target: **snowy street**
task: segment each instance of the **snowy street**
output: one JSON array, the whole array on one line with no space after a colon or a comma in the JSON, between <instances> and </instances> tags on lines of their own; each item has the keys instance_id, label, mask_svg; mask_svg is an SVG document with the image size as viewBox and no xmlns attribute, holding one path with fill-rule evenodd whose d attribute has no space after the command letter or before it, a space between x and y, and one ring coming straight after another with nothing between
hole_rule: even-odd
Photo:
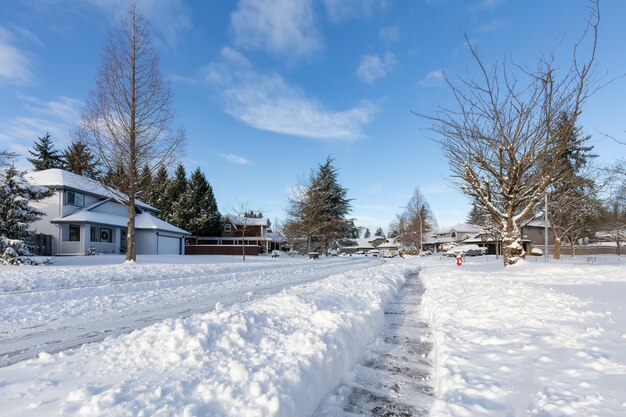
<instances>
[{"instance_id":1,"label":"snowy street","mask_svg":"<svg viewBox=\"0 0 626 417\"><path fill-rule=\"evenodd\" d=\"M226 306L277 292L296 284L318 280L333 274L377 265L383 262L370 258L330 258L318 263L312 263L306 260L253 258L242 264L240 257L212 257L209 264L206 257L171 257L177 264L98 265L3 269L0 289L0 367L33 357L43 350L54 353L90 342L98 341L107 336L128 332L168 318L184 317L214 309L217 303ZM121 257L103 256L94 258L81 258L85 263L120 261ZM60 258L59 262L70 262L73 258ZM145 257L148 262L153 258Z\"/></svg>"}]
</instances>

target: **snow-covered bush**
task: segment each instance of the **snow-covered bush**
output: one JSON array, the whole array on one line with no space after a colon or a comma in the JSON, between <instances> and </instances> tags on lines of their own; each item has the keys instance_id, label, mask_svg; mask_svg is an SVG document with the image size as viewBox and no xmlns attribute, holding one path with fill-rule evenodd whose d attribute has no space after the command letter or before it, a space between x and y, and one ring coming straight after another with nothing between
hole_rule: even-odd
<instances>
[{"instance_id":1,"label":"snow-covered bush","mask_svg":"<svg viewBox=\"0 0 626 417\"><path fill-rule=\"evenodd\" d=\"M88 256L92 256L96 255L96 250L94 245L92 244L91 243L87 249L86 255Z\"/></svg>"},{"instance_id":2,"label":"snow-covered bush","mask_svg":"<svg viewBox=\"0 0 626 417\"><path fill-rule=\"evenodd\" d=\"M30 185L14 167L8 167L0 178L0 263L9 265L32 264L42 263L25 257L33 255L24 241L30 234L28 230L29 225L43 216L41 211L29 205L29 202L40 200L51 195L51 191L46 188Z\"/></svg>"}]
</instances>

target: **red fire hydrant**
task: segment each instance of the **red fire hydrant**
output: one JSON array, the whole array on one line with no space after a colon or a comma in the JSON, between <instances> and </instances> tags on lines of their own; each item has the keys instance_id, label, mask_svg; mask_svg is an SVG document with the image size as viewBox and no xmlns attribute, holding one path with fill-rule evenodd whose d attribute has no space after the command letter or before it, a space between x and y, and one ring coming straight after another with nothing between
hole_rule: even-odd
<instances>
[{"instance_id":1,"label":"red fire hydrant","mask_svg":"<svg viewBox=\"0 0 626 417\"><path fill-rule=\"evenodd\" d=\"M462 257L460 254L456 256L456 264L457 266L461 266L462 264Z\"/></svg>"}]
</instances>

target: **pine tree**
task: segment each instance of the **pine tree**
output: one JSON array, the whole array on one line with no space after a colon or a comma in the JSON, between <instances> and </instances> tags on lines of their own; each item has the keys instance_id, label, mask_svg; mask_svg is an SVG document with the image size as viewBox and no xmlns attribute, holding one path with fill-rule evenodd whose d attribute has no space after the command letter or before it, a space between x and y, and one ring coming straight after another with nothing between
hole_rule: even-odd
<instances>
[{"instance_id":1,"label":"pine tree","mask_svg":"<svg viewBox=\"0 0 626 417\"><path fill-rule=\"evenodd\" d=\"M186 230L196 236L216 236L219 234L221 219L211 185L208 182L205 176L198 167L192 174L188 183L185 191L180 197L177 211L179 224L176 225Z\"/></svg>"},{"instance_id":2,"label":"pine tree","mask_svg":"<svg viewBox=\"0 0 626 417\"><path fill-rule=\"evenodd\" d=\"M329 156L324 164L320 165L317 171L312 176L304 191L290 202L289 214L291 218L286 225L290 235L300 234L307 238L307 250L311 251L314 244L325 252L331 244L341 238L343 233L346 232L346 216L351 212L351 199L347 199L347 189L340 186L337 179L337 170L332 165L333 159Z\"/></svg>"},{"instance_id":3,"label":"pine tree","mask_svg":"<svg viewBox=\"0 0 626 417\"><path fill-rule=\"evenodd\" d=\"M96 158L86 143L78 140L72 142L64 152L63 155L65 169L76 174L94 179L99 178L100 172Z\"/></svg>"},{"instance_id":4,"label":"pine tree","mask_svg":"<svg viewBox=\"0 0 626 417\"><path fill-rule=\"evenodd\" d=\"M17 264L23 262L19 257L31 254L23 240L29 236L28 226L42 217L44 213L28 204L32 201L37 201L52 195L51 191L46 188L30 185L14 167L9 167L5 171L3 176L0 180L0 263Z\"/></svg>"},{"instance_id":5,"label":"pine tree","mask_svg":"<svg viewBox=\"0 0 626 417\"><path fill-rule=\"evenodd\" d=\"M54 168L63 168L63 158L55 148L50 138L50 134L46 133L43 137L38 137L38 139L35 143L33 149L28 151L34 158L26 158L33 166L35 171L39 171Z\"/></svg>"},{"instance_id":6,"label":"pine tree","mask_svg":"<svg viewBox=\"0 0 626 417\"><path fill-rule=\"evenodd\" d=\"M366 228L364 235L364 238L370 238L371 234L370 230L368 229L370 228Z\"/></svg>"},{"instance_id":7,"label":"pine tree","mask_svg":"<svg viewBox=\"0 0 626 417\"><path fill-rule=\"evenodd\" d=\"M152 176L149 165L144 165L140 175L137 184L138 193L139 199L143 201L143 197L149 193L152 188Z\"/></svg>"},{"instance_id":8,"label":"pine tree","mask_svg":"<svg viewBox=\"0 0 626 417\"><path fill-rule=\"evenodd\" d=\"M486 226L491 224L491 218L488 212L480 207L477 203L473 203L472 208L468 214L466 219L466 223L469 224L481 226Z\"/></svg>"},{"instance_id":9,"label":"pine tree","mask_svg":"<svg viewBox=\"0 0 626 417\"><path fill-rule=\"evenodd\" d=\"M379 227L376 229L375 236L378 236L385 237L383 229L380 227Z\"/></svg>"},{"instance_id":10,"label":"pine tree","mask_svg":"<svg viewBox=\"0 0 626 417\"><path fill-rule=\"evenodd\" d=\"M161 166L154 177L151 181L151 185L142 195L141 200L160 210L161 214L166 211L167 207L166 202L166 192L169 182L169 178L167 170L164 166Z\"/></svg>"},{"instance_id":11,"label":"pine tree","mask_svg":"<svg viewBox=\"0 0 626 417\"><path fill-rule=\"evenodd\" d=\"M180 196L186 191L187 185L186 172L183 165L179 164L176 169L174 177L170 179L165 190L163 211L160 213L160 217L164 220L170 222L178 227L185 222L184 215L184 211L181 205Z\"/></svg>"}]
</instances>

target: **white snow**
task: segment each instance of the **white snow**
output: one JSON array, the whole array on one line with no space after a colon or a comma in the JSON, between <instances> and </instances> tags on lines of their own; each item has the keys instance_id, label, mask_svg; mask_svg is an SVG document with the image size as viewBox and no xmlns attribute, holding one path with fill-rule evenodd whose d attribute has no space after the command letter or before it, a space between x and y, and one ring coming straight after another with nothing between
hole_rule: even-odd
<instances>
[{"instance_id":1,"label":"white snow","mask_svg":"<svg viewBox=\"0 0 626 417\"><path fill-rule=\"evenodd\" d=\"M302 258L248 257L244 264L239 257L199 256L139 257L139 263L121 264L122 257L110 256L56 258L58 265L39 267L0 267L0 347L12 343L37 353L34 358L0 368L2 416L58 415L213 416L311 416L323 399L351 376L351 368L369 353L384 323L383 310L403 285L406 273L419 269L425 288L420 319L431 325L431 382L436 394L430 416L470 417L479 416L587 416L614 417L626 415L626 261L604 254L594 258L595 264L587 264L584 257L545 264L535 257L507 268L490 256L467 258L460 268L450 258L428 257L388 261L358 257L332 257L310 262ZM56 353L54 341L68 336L77 347L82 333L118 328L92 343ZM36 333L41 331L40 344L23 345ZM117 331L125 326L134 332ZM350 415L337 408L337 415Z\"/></svg>"},{"instance_id":2,"label":"white snow","mask_svg":"<svg viewBox=\"0 0 626 417\"><path fill-rule=\"evenodd\" d=\"M412 265L391 264L357 271L341 273L319 281L286 289L277 294L182 319L171 318L123 336L110 337L99 343L56 354L41 353L38 358L25 361L0 369L0 396L3 400L3 416L28 415L126 415L149 416L155 415L268 416L306 416L312 413L321 399L339 383L343 375L360 358L368 343L373 340L384 322L383 307L395 295ZM354 261L335 262L346 265Z\"/></svg>"},{"instance_id":3,"label":"white snow","mask_svg":"<svg viewBox=\"0 0 626 417\"><path fill-rule=\"evenodd\" d=\"M421 274L427 289L423 299L423 315L431 323L434 346L431 356L434 365L433 382L438 399L433 407L431 416L520 416L524 415L553 416L626 416L626 347L623 336L626 330L626 264L598 265L526 262L504 269L500 263L477 258L460 267L432 262Z\"/></svg>"}]
</instances>

